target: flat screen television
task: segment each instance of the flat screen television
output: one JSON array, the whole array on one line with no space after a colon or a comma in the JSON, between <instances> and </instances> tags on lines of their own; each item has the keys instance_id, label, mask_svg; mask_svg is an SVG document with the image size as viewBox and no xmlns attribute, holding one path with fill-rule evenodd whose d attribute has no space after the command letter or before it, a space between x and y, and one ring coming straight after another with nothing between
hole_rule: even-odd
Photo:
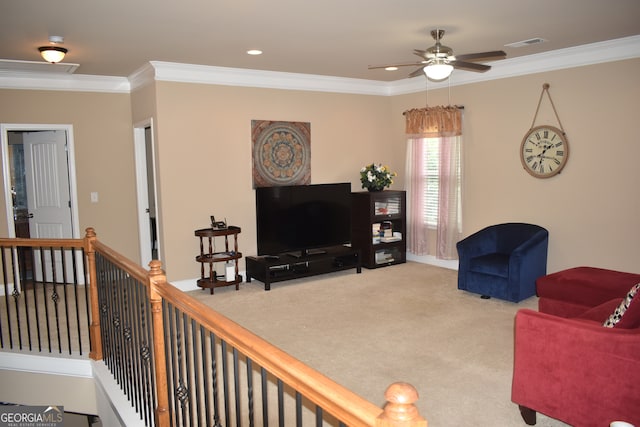
<instances>
[{"instance_id":1,"label":"flat screen television","mask_svg":"<svg viewBox=\"0 0 640 427\"><path fill-rule=\"evenodd\" d=\"M349 243L351 239L351 183L336 183L332 184L323 184L292 186L260 187L256 189L257 255L274 255L286 253L296 256L303 256L315 253L322 253L322 248Z\"/></svg>"}]
</instances>

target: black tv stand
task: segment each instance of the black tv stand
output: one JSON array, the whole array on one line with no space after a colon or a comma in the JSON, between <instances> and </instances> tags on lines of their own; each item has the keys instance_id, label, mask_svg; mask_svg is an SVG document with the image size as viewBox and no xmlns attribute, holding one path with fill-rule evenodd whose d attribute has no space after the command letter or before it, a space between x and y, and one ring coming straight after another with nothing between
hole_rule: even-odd
<instances>
[{"instance_id":1,"label":"black tv stand","mask_svg":"<svg viewBox=\"0 0 640 427\"><path fill-rule=\"evenodd\" d=\"M304 250L291 252L287 252L286 254L295 258L300 258L308 256L327 254L327 250L325 249L306 249Z\"/></svg>"},{"instance_id":2,"label":"black tv stand","mask_svg":"<svg viewBox=\"0 0 640 427\"><path fill-rule=\"evenodd\" d=\"M309 250L295 253L285 253L267 256L246 256L246 281L251 282L252 277L264 283L266 291L270 290L271 283L311 276L354 268L361 274L361 259L359 250L346 246L335 246L326 248Z\"/></svg>"}]
</instances>

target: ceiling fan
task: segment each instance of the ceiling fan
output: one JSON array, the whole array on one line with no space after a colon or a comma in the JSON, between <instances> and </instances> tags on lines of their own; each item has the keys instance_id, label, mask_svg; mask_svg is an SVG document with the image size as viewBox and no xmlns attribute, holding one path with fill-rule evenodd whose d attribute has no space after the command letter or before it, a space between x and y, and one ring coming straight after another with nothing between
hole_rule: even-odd
<instances>
[{"instance_id":1,"label":"ceiling fan","mask_svg":"<svg viewBox=\"0 0 640 427\"><path fill-rule=\"evenodd\" d=\"M415 77L424 73L429 79L437 81L445 79L449 77L454 68L478 72L484 72L492 68L488 65L475 63L475 61L492 60L504 59L507 54L503 51L491 51L459 55L455 56L451 48L441 44L441 40L444 35L445 31L441 29L431 30L431 34L435 41L435 45L424 50L414 49L414 54L422 58L422 60L418 62L376 66L369 66L369 69L376 69L393 67L416 66L421 67L409 74L409 77Z\"/></svg>"}]
</instances>

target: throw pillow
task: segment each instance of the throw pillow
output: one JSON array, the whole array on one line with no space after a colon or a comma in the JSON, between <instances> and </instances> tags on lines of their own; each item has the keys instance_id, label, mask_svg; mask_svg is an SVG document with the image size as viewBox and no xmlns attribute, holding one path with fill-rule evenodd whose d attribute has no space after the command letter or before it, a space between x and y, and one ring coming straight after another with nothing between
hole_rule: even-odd
<instances>
[{"instance_id":1,"label":"throw pillow","mask_svg":"<svg viewBox=\"0 0 640 427\"><path fill-rule=\"evenodd\" d=\"M624 315L628 312L631 305L636 295L640 294L640 282L639 284L634 285L619 305L603 324L604 327L612 328L620 325ZM623 326L626 327L637 327L637 321L632 321L635 319L630 319L632 324ZM640 312L640 303L636 303L634 306L635 312ZM640 299L638 296L636 300Z\"/></svg>"}]
</instances>

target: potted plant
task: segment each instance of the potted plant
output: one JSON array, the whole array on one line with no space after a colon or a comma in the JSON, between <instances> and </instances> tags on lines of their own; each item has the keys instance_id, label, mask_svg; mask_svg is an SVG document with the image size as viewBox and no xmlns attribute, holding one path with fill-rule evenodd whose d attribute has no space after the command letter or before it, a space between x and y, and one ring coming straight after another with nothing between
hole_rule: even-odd
<instances>
[{"instance_id":1,"label":"potted plant","mask_svg":"<svg viewBox=\"0 0 640 427\"><path fill-rule=\"evenodd\" d=\"M369 191L381 191L390 186L393 182L393 178L398 175L394 172L391 172L389 168L379 163L377 164L373 163L364 167L360 171L360 177L362 188L366 189Z\"/></svg>"}]
</instances>

